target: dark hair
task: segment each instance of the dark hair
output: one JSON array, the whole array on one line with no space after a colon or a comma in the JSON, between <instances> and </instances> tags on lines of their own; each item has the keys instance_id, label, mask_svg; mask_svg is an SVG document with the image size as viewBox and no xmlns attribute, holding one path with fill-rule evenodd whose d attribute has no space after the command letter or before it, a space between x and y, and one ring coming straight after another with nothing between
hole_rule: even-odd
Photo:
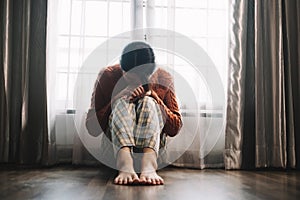
<instances>
[{"instance_id":1,"label":"dark hair","mask_svg":"<svg viewBox=\"0 0 300 200\"><path fill-rule=\"evenodd\" d=\"M145 73L149 75L152 74L155 68L155 58L153 50L150 45L144 42L140 41L134 41L136 42L129 43L123 50L120 62L121 66L122 69L126 72L127 72L136 67L143 65L146 67L142 67L140 71L142 70Z\"/></svg>"}]
</instances>

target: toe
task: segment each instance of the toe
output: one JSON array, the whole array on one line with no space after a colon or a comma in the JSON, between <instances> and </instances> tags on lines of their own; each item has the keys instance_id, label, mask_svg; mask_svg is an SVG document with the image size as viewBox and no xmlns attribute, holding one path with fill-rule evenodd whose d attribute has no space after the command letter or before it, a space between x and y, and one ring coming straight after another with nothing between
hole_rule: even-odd
<instances>
[{"instance_id":1,"label":"toe","mask_svg":"<svg viewBox=\"0 0 300 200\"><path fill-rule=\"evenodd\" d=\"M114 179L114 183L117 184L118 184L119 180L119 177L117 177Z\"/></svg>"},{"instance_id":2,"label":"toe","mask_svg":"<svg viewBox=\"0 0 300 200\"><path fill-rule=\"evenodd\" d=\"M151 183L154 185L158 184L157 183L155 179L151 179Z\"/></svg>"},{"instance_id":3,"label":"toe","mask_svg":"<svg viewBox=\"0 0 300 200\"><path fill-rule=\"evenodd\" d=\"M131 179L132 178L134 180L139 180L139 178L136 174L132 175Z\"/></svg>"},{"instance_id":4,"label":"toe","mask_svg":"<svg viewBox=\"0 0 300 200\"><path fill-rule=\"evenodd\" d=\"M147 183L151 184L152 182L150 177L147 177L146 179Z\"/></svg>"},{"instance_id":5,"label":"toe","mask_svg":"<svg viewBox=\"0 0 300 200\"><path fill-rule=\"evenodd\" d=\"M132 181L132 183L136 183L140 182L140 179L139 178L136 174L131 177Z\"/></svg>"},{"instance_id":6,"label":"toe","mask_svg":"<svg viewBox=\"0 0 300 200\"><path fill-rule=\"evenodd\" d=\"M128 177L127 180L129 184L133 183L133 181L132 177Z\"/></svg>"},{"instance_id":7,"label":"toe","mask_svg":"<svg viewBox=\"0 0 300 200\"><path fill-rule=\"evenodd\" d=\"M156 183L156 184L160 185L161 184L161 180L158 178L155 179Z\"/></svg>"},{"instance_id":8,"label":"toe","mask_svg":"<svg viewBox=\"0 0 300 200\"><path fill-rule=\"evenodd\" d=\"M160 184L163 185L164 183L164 181L161 177L160 179Z\"/></svg>"},{"instance_id":9,"label":"toe","mask_svg":"<svg viewBox=\"0 0 300 200\"><path fill-rule=\"evenodd\" d=\"M146 183L147 181L145 177L143 175L140 179L141 184L142 183Z\"/></svg>"},{"instance_id":10,"label":"toe","mask_svg":"<svg viewBox=\"0 0 300 200\"><path fill-rule=\"evenodd\" d=\"M121 178L119 178L118 184L122 185L123 183L123 179Z\"/></svg>"}]
</instances>

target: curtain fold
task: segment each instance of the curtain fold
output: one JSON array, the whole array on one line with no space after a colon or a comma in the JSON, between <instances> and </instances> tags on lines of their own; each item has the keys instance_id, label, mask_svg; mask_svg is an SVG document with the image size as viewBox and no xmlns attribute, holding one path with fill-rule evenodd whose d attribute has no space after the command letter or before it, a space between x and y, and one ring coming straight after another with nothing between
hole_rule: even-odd
<instances>
[{"instance_id":1,"label":"curtain fold","mask_svg":"<svg viewBox=\"0 0 300 200\"><path fill-rule=\"evenodd\" d=\"M299 148L300 144L298 135L299 131L299 90L299 33L299 1L293 0L250 0L248 1L232 1L231 20L229 74L228 101L227 114L228 122L226 126L226 136L225 165L226 169L255 168L273 167L278 168L299 168Z\"/></svg>"},{"instance_id":2,"label":"curtain fold","mask_svg":"<svg viewBox=\"0 0 300 200\"><path fill-rule=\"evenodd\" d=\"M295 0L290 1L286 0L283 5L283 48L285 49L284 54L284 63L285 69L284 69L286 84L285 83L286 109L287 114L286 116L287 120L286 127L288 133L287 136L287 162L288 166L295 167L298 169L300 168L299 161L300 163L300 123L300 112L299 114L300 106L299 102L300 96L300 40L299 36L300 28L300 2Z\"/></svg>"},{"instance_id":3,"label":"curtain fold","mask_svg":"<svg viewBox=\"0 0 300 200\"><path fill-rule=\"evenodd\" d=\"M267 1L257 1L255 7L255 77L256 117L256 131L255 129L256 137L256 167L286 167L286 135L287 133L285 129L286 115L284 105L285 107L284 86L285 82L284 78L283 47L283 40L282 29L283 25L282 18L282 1L265 0Z\"/></svg>"},{"instance_id":4,"label":"curtain fold","mask_svg":"<svg viewBox=\"0 0 300 200\"><path fill-rule=\"evenodd\" d=\"M46 57L46 28L47 0L5 0L1 2L0 20L1 30L1 50L0 77L1 85L0 90L1 94L0 139L0 162L18 163L25 164L40 164L46 157L47 132L46 87L46 63L45 65Z\"/></svg>"},{"instance_id":5,"label":"curtain fold","mask_svg":"<svg viewBox=\"0 0 300 200\"><path fill-rule=\"evenodd\" d=\"M247 0L242 1L236 0L232 0L229 9L229 22L230 26L229 37L230 42L229 49L228 82L227 107L227 120L225 134L225 143L224 162L226 168L240 168L242 163L242 148L244 135L242 134L244 130L245 96L245 77L247 68L243 67L247 65L248 51L247 44L247 36L248 20L248 11L250 7Z\"/></svg>"}]
</instances>

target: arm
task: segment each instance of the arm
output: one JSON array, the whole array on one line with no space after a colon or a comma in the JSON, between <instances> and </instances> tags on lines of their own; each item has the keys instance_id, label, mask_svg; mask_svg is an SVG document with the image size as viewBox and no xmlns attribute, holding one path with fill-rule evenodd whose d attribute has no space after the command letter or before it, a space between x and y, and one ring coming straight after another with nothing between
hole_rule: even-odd
<instances>
[{"instance_id":1,"label":"arm","mask_svg":"<svg viewBox=\"0 0 300 200\"><path fill-rule=\"evenodd\" d=\"M172 81L171 84L167 91L163 100L160 98L156 92L152 90L151 92L151 96L155 99L160 106L161 106L165 116L166 121L163 130L167 134L172 137L178 134L178 133L182 126L182 120L181 115L179 111L178 104L174 91L174 85Z\"/></svg>"},{"instance_id":2,"label":"arm","mask_svg":"<svg viewBox=\"0 0 300 200\"><path fill-rule=\"evenodd\" d=\"M111 112L111 103L110 98L106 97L104 93L106 92L102 89L101 82L99 79L98 81L95 94L95 109L98 121L103 131L105 132L108 126L108 119Z\"/></svg>"},{"instance_id":3,"label":"arm","mask_svg":"<svg viewBox=\"0 0 300 200\"><path fill-rule=\"evenodd\" d=\"M112 111L111 108L114 102L118 99L125 96L129 98L132 93L133 89L130 85L124 88L116 93L115 94L113 93L115 86L120 79L122 75L122 73L120 70L116 70L112 72L112 69L108 69L99 74L99 76L96 87L95 98L95 107L97 118L103 131L105 131L108 127L109 116ZM124 86L121 84L118 87Z\"/></svg>"}]
</instances>

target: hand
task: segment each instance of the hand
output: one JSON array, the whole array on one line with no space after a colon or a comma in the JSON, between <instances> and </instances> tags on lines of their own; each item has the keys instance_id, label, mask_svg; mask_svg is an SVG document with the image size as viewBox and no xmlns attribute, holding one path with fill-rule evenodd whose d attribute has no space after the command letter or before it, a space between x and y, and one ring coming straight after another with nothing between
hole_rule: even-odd
<instances>
[{"instance_id":1,"label":"hand","mask_svg":"<svg viewBox=\"0 0 300 200\"><path fill-rule=\"evenodd\" d=\"M131 86L128 86L119 93L113 98L113 102L118 99L123 97L127 98L130 102L133 102L145 96L149 96L151 95L151 91L150 90L146 92L144 88L141 86L138 87L134 89L133 90Z\"/></svg>"},{"instance_id":2,"label":"hand","mask_svg":"<svg viewBox=\"0 0 300 200\"><path fill-rule=\"evenodd\" d=\"M151 96L152 93L151 90L148 90L145 94L145 96Z\"/></svg>"},{"instance_id":3,"label":"hand","mask_svg":"<svg viewBox=\"0 0 300 200\"><path fill-rule=\"evenodd\" d=\"M133 102L137 100L138 99L143 98L141 97L145 96L145 91L143 87L142 86L138 86L140 87L135 88L133 92L131 93L131 97L128 99L132 102Z\"/></svg>"}]
</instances>

